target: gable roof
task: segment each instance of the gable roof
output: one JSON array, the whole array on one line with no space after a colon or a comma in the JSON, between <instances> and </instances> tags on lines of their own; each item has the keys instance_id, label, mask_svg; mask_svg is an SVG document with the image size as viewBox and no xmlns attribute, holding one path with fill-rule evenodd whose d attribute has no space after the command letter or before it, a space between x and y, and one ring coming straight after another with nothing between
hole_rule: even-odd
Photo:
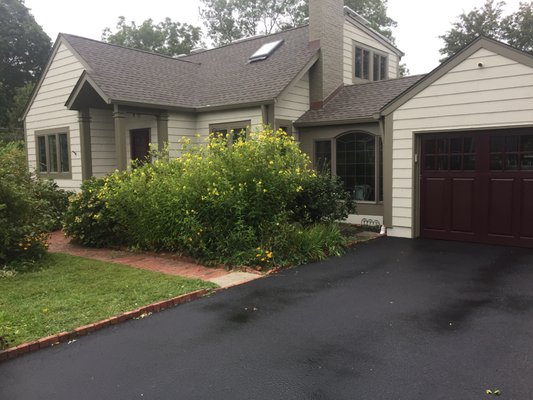
<instances>
[{"instance_id":1,"label":"gable roof","mask_svg":"<svg viewBox=\"0 0 533 400\"><path fill-rule=\"evenodd\" d=\"M433 70L417 83L396 97L391 99L381 112L382 115L388 115L435 82L467 59L481 49L485 49L505 57L533 68L533 55L496 40L483 36L479 36L467 46Z\"/></svg>"},{"instance_id":2,"label":"gable roof","mask_svg":"<svg viewBox=\"0 0 533 400\"><path fill-rule=\"evenodd\" d=\"M303 127L308 126L342 124L356 121L367 120L376 120L375 115L380 113L383 107L393 99L422 79L426 75L416 75L407 77L346 86L340 89L339 92L320 109L313 109L308 111L295 122L295 126Z\"/></svg>"},{"instance_id":3,"label":"gable roof","mask_svg":"<svg viewBox=\"0 0 533 400\"><path fill-rule=\"evenodd\" d=\"M60 38L66 42L72 50L87 65L86 72L79 81L73 93L77 92L88 81L107 103L139 104L145 106L153 106L185 109L197 111L203 108L229 108L243 104L273 102L303 69L309 68L318 56L318 49L308 43L308 28L305 26L271 35L247 39L218 48L204 51L184 57L175 58L101 42L73 35L61 34ZM269 57L263 61L255 63L248 63L248 58L264 44L281 39L284 43ZM67 104L72 100L72 95Z\"/></svg>"}]
</instances>

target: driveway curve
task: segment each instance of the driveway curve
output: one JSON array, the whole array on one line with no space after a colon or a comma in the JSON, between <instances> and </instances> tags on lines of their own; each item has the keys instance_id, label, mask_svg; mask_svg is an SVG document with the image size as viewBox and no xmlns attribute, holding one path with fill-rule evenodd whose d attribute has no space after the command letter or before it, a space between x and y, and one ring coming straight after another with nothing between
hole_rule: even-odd
<instances>
[{"instance_id":1,"label":"driveway curve","mask_svg":"<svg viewBox=\"0 0 533 400\"><path fill-rule=\"evenodd\" d=\"M384 238L361 245L342 257L285 271L143 319L124 323L82 338L70 345L64 344L0 364L0 399L233 399L410 399L484 399L486 389L501 390L501 399L527 400L533 391L533 250L440 241Z\"/></svg>"}]
</instances>

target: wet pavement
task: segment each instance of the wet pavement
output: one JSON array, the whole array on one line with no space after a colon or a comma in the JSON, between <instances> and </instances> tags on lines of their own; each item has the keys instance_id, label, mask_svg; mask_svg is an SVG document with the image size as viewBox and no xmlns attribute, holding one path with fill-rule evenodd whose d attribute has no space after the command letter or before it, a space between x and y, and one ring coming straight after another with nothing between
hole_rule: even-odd
<instances>
[{"instance_id":1,"label":"wet pavement","mask_svg":"<svg viewBox=\"0 0 533 400\"><path fill-rule=\"evenodd\" d=\"M143 319L112 327L83 338L70 345L64 344L0 364L0 399L335 399L448 399L485 399L487 389L500 390L502 400L527 400L533 397L533 250L440 241L391 239L387 237L361 245L343 257L285 271Z\"/></svg>"}]
</instances>

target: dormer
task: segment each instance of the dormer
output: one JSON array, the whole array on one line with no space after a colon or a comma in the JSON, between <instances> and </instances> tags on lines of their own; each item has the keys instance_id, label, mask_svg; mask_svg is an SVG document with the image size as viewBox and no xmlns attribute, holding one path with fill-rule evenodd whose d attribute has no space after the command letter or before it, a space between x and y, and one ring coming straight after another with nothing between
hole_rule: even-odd
<instances>
[{"instance_id":1,"label":"dormer","mask_svg":"<svg viewBox=\"0 0 533 400\"><path fill-rule=\"evenodd\" d=\"M343 80L346 85L399 78L399 67L400 59L404 54L385 37L370 27L370 23L350 8L346 6L344 8L344 35L343 33L344 57Z\"/></svg>"}]
</instances>

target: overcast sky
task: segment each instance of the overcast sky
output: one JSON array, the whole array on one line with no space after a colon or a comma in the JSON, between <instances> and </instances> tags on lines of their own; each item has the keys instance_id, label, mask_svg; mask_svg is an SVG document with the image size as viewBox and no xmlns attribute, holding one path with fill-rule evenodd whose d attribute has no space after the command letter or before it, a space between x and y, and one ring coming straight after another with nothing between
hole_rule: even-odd
<instances>
[{"instance_id":1,"label":"overcast sky","mask_svg":"<svg viewBox=\"0 0 533 400\"><path fill-rule=\"evenodd\" d=\"M120 14L138 23L150 18L158 22L169 16L173 21L185 22L196 25L203 25L198 14L200 0L83 0L26 0L25 5L30 8L38 23L43 26L46 33L54 40L59 32L74 34L100 40L103 28L108 27L114 28ZM450 29L451 24L461 12L483 6L484 0L389 0L389 16L399 23L394 32L398 47L406 54L403 59L412 74L426 73L436 67L440 58L439 50L442 46L442 41L437 37ZM506 13L517 11L519 0L507 0Z\"/></svg>"}]
</instances>

